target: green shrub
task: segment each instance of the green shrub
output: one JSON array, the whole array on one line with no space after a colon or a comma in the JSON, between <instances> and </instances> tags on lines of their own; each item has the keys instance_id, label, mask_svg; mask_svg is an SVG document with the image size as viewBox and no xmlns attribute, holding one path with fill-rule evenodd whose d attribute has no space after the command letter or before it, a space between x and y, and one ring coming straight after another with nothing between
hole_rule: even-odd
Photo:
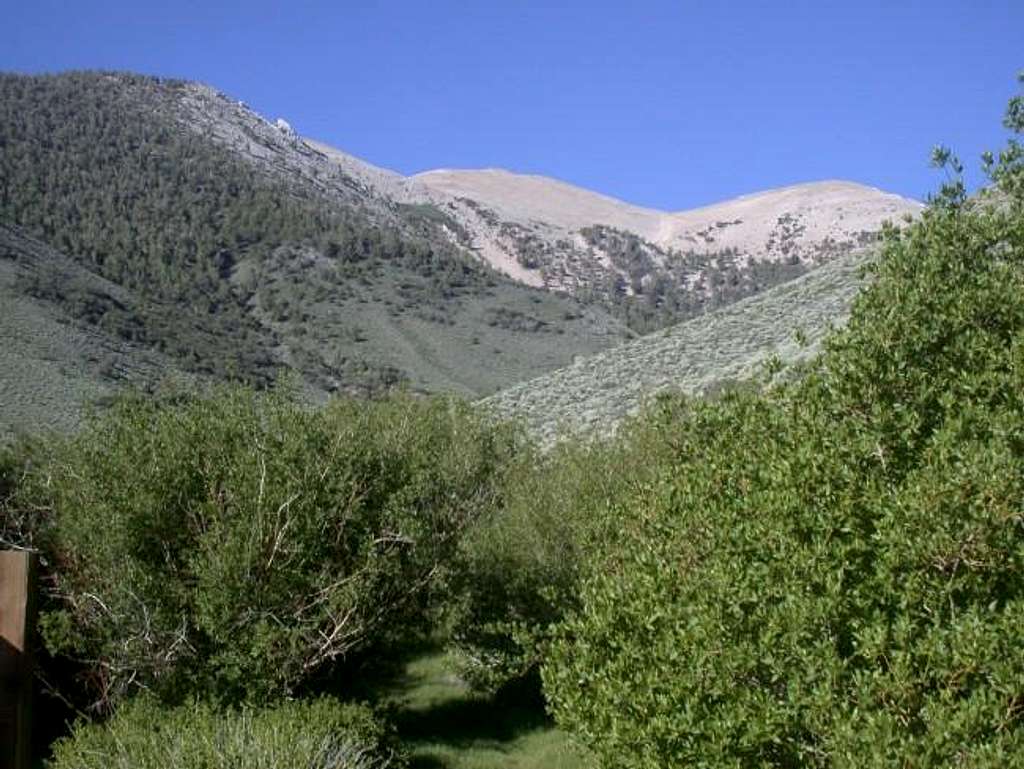
<instances>
[{"instance_id":1,"label":"green shrub","mask_svg":"<svg viewBox=\"0 0 1024 769\"><path fill-rule=\"evenodd\" d=\"M19 484L19 463L17 455L11 447L0 444L0 546L7 547L13 544L20 544L19 525L14 518L14 511L8 501Z\"/></svg>"},{"instance_id":2,"label":"green shrub","mask_svg":"<svg viewBox=\"0 0 1024 769\"><path fill-rule=\"evenodd\" d=\"M509 469L502 487L502 503L468 533L462 546L457 590L460 600L453 615L451 641L461 676L479 690L492 693L513 680L527 675L539 661L546 629L574 605L580 571L595 520L580 513L601 503L609 475L592 471L603 466L601 451L561 446L553 455L525 454Z\"/></svg>"},{"instance_id":3,"label":"green shrub","mask_svg":"<svg viewBox=\"0 0 1024 769\"><path fill-rule=\"evenodd\" d=\"M609 511L671 451L668 437L656 422L635 420L622 425L619 440L563 441L547 452L523 450L502 476L498 504L469 529L461 547L456 594L459 598L452 622L451 644L462 676L479 690L490 692L535 673L543 659L550 628L578 605L580 584L590 565L616 533L617 524ZM657 408L672 410L675 404L667 398Z\"/></svg>"},{"instance_id":4,"label":"green shrub","mask_svg":"<svg viewBox=\"0 0 1024 769\"><path fill-rule=\"evenodd\" d=\"M764 394L732 393L714 403L694 404L672 427L675 456L619 506L620 536L582 586L580 608L558 627L542 677L556 719L596 752L608 767L850 767L1017 766L1024 760L1024 427L1024 189L1023 154L1011 144L994 174L1004 194L968 202L959 183L948 185L919 222L887 233L875 283L856 301L848 327L833 337L805 379Z\"/></svg>"},{"instance_id":5,"label":"green shrub","mask_svg":"<svg viewBox=\"0 0 1024 769\"><path fill-rule=\"evenodd\" d=\"M430 593L445 588L449 564L462 529L492 502L492 479L516 441L500 429L485 426L460 402L402 396L376 401L337 401L322 410L306 410L279 393L259 397L246 389L224 388L210 396L158 403L141 399L126 399L71 439L53 445L18 497L23 509L44 509L51 522L46 544L62 609L43 613L41 624L49 649L89 661L98 704L110 705L136 686L150 688L167 703L205 692L223 702L264 701L287 695L337 660L409 631L428 616Z\"/></svg>"},{"instance_id":6,"label":"green shrub","mask_svg":"<svg viewBox=\"0 0 1024 769\"><path fill-rule=\"evenodd\" d=\"M326 698L307 702L287 702L270 709L219 712L208 705L196 703L166 710L149 698L130 703L105 724L80 723L70 736L55 743L52 769L259 769L381 769L405 764L394 751L389 734L366 707L340 703Z\"/></svg>"},{"instance_id":7,"label":"green shrub","mask_svg":"<svg viewBox=\"0 0 1024 769\"><path fill-rule=\"evenodd\" d=\"M41 511L19 505L16 501L17 494L32 466L35 443L27 438L20 438L9 444L0 444L0 548L29 548L34 546L36 535L40 533L43 526Z\"/></svg>"}]
</instances>

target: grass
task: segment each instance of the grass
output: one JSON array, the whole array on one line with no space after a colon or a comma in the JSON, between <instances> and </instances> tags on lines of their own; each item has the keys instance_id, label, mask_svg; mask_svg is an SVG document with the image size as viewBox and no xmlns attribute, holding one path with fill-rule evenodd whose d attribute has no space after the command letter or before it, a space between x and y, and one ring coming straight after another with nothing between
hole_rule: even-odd
<instances>
[{"instance_id":1,"label":"grass","mask_svg":"<svg viewBox=\"0 0 1024 769\"><path fill-rule=\"evenodd\" d=\"M395 718L402 743L411 751L411 769L589 769L591 765L580 751L547 718L537 697L515 693L490 698L473 692L447 667L445 654L437 649L430 649L412 659L382 693L383 699L395 709Z\"/></svg>"}]
</instances>

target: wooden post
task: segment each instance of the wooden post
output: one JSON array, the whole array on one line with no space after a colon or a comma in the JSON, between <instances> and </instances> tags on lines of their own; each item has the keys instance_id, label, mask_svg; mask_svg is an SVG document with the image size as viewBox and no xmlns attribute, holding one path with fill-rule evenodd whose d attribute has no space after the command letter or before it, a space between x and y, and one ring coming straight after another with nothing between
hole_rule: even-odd
<instances>
[{"instance_id":1,"label":"wooden post","mask_svg":"<svg viewBox=\"0 0 1024 769\"><path fill-rule=\"evenodd\" d=\"M33 579L34 557L28 551L0 551L0 769L28 769L30 765L30 699L32 676L30 647L34 621Z\"/></svg>"}]
</instances>

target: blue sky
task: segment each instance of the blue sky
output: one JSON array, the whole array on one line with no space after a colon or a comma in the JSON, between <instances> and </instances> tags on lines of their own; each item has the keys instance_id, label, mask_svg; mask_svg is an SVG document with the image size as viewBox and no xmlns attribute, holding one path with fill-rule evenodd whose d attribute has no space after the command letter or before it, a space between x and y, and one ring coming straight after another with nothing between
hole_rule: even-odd
<instances>
[{"instance_id":1,"label":"blue sky","mask_svg":"<svg viewBox=\"0 0 1024 769\"><path fill-rule=\"evenodd\" d=\"M1015 73L1024 67L1024 0L1015 0L679 2L459 2L455 0L362 2L192 2L0 0L0 70L42 72L93 68L129 70L205 81L272 118L283 116L298 130L375 163L407 174L438 167L497 167L552 176L636 203L666 209L683 209L785 184L828 178L850 179L920 199L940 181L926 163L934 143L949 144L975 169L980 151L1001 145L1005 134L999 123L1006 100L1016 92Z\"/></svg>"}]
</instances>

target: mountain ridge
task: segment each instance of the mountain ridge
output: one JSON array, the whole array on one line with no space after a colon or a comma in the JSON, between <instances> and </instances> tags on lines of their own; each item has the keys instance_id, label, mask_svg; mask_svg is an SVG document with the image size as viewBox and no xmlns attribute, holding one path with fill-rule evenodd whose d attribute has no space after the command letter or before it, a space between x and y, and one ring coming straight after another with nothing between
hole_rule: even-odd
<instances>
[{"instance_id":1,"label":"mountain ridge","mask_svg":"<svg viewBox=\"0 0 1024 769\"><path fill-rule=\"evenodd\" d=\"M859 182L834 179L813 181L753 192L691 209L668 211L640 206L554 178L494 167L478 169L439 168L404 176L392 171L374 170L386 176L385 188L406 202L437 205L453 216L468 235L470 246L484 261L522 283L568 293L591 292L609 295L618 282L627 296L640 294L645 274L651 282L665 276L677 284L693 285L706 273L701 267L692 269L682 276L668 265L668 254L685 254L711 263L727 252L742 269L754 261L797 263L809 268L866 244L885 219L896 221L919 213L924 204ZM616 256L586 234L593 227L610 228L639 238L649 258L641 265L618 263ZM339 150L334 150L340 163L367 173L373 166Z\"/></svg>"},{"instance_id":2,"label":"mountain ridge","mask_svg":"<svg viewBox=\"0 0 1024 769\"><path fill-rule=\"evenodd\" d=\"M280 117L274 122L208 85L184 83L185 106L192 111L192 122L215 140L286 177L296 174L331 194L346 195L378 222L394 221L395 206L409 206L436 215L446 238L491 268L523 285L571 295L602 304L641 334L758 292L871 242L883 220L918 214L922 204L854 182L814 182L753 193L688 211L662 212L637 206L554 179L502 170L444 172L435 170L409 176L377 167L344 151L302 136ZM503 182L498 190L479 189L472 181L497 178ZM445 174L470 188L447 187L438 179ZM583 203L560 207L555 191ZM538 188L515 194L515 187L524 183Z\"/></svg>"},{"instance_id":3,"label":"mountain ridge","mask_svg":"<svg viewBox=\"0 0 1024 769\"><path fill-rule=\"evenodd\" d=\"M672 272L658 252L678 252L713 261L725 251L733 253L741 269L753 261L796 261L808 268L864 244L886 219L896 220L919 213L923 204L856 181L821 180L758 191L691 209L665 211L636 205L556 178L501 169L435 169L407 175L377 166L319 140L304 137L281 117L273 122L211 86L187 84L199 109L198 123L220 110L221 117L243 117L262 131L264 139L312 154L361 186L385 210L389 203L435 206L454 221L463 245L489 266L523 284L571 294L599 295L614 303L616 290L629 296L641 293L635 284L643 278L635 265L624 265L598 243L586 237L584 230L595 226L624 231L642 239L650 257L641 269L653 281L660 277L692 285L705 270L694 270L685 278ZM237 150L238 136L221 137ZM310 176L318 179L320 168L303 169Z\"/></svg>"},{"instance_id":4,"label":"mountain ridge","mask_svg":"<svg viewBox=\"0 0 1024 769\"><path fill-rule=\"evenodd\" d=\"M165 368L203 379L239 378L267 387L283 368L297 371L314 399L336 392L371 392L401 384L419 391L454 391L472 398L494 393L651 330L661 329L772 288L870 244L883 216L878 196L841 228L844 239L822 236L816 223L843 219L841 210L804 185L784 194L804 198L804 209L766 208L764 192L697 213L650 212L546 177L487 172L504 185L501 202L450 194L421 179L391 172L299 135L285 120L272 121L209 85L123 73L91 72L43 76L0 75L0 225L8 225L96 278L83 278L85 302L64 295L52 280L44 286L49 309L66 325L84 324L156 357L149 373ZM722 215L723 205L757 207L766 230ZM80 370L106 394L112 381L100 366ZM18 303L29 289L17 275L0 289ZM586 201L567 214L550 190ZM525 180L542 191L517 197L507 189ZM848 184L831 193L862 199L863 188ZM620 229L639 210L644 226ZM13 251L37 249L14 237ZM667 227L670 245L658 245L661 227ZM611 211L602 222L588 206ZM902 209L912 216L918 205L903 201Z\"/></svg>"}]
</instances>

